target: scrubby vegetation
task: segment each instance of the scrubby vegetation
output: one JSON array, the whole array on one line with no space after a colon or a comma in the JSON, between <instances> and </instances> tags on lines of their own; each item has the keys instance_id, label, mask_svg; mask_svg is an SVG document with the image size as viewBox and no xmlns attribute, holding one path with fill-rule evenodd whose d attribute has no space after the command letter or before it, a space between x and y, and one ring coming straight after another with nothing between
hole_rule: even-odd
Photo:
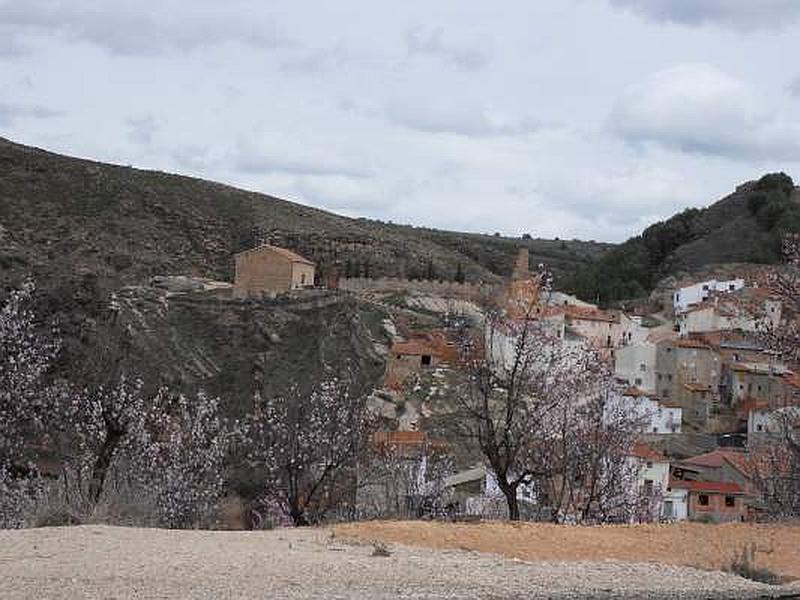
<instances>
[{"instance_id":1,"label":"scrubby vegetation","mask_svg":"<svg viewBox=\"0 0 800 600\"><path fill-rule=\"evenodd\" d=\"M780 262L782 241L787 233L800 231L800 198L790 177L783 173L766 175L757 181L740 186L736 192L705 209L688 209L669 219L650 226L640 235L632 238L564 281L560 285L586 300L606 304L646 296L663 277L683 271L692 271L708 265L733 262L774 264Z\"/></svg>"}]
</instances>

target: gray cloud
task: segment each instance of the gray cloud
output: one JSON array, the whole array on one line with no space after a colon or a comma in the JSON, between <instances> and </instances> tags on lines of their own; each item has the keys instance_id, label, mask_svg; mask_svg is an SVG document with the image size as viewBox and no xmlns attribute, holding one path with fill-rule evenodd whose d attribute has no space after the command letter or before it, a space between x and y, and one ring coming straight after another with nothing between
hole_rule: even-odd
<instances>
[{"instance_id":1,"label":"gray cloud","mask_svg":"<svg viewBox=\"0 0 800 600\"><path fill-rule=\"evenodd\" d=\"M468 44L458 44L447 42L444 38L444 28L438 28L427 30L419 27L409 31L406 36L406 47L409 55L426 55L439 58L462 69L470 71L481 69L488 65L489 59L486 49L477 43Z\"/></svg>"},{"instance_id":2,"label":"gray cloud","mask_svg":"<svg viewBox=\"0 0 800 600\"><path fill-rule=\"evenodd\" d=\"M741 30L752 30L762 28L780 28L800 18L800 3L795 0L611 0L612 5L630 10L653 20L692 25L714 24Z\"/></svg>"},{"instance_id":3,"label":"gray cloud","mask_svg":"<svg viewBox=\"0 0 800 600\"><path fill-rule=\"evenodd\" d=\"M744 83L709 65L690 64L676 66L656 73L645 80L628 88L613 108L609 120L610 129L621 137L633 143L655 143L684 152L722 156L733 158L800 158L800 123L780 118Z\"/></svg>"},{"instance_id":4,"label":"gray cloud","mask_svg":"<svg viewBox=\"0 0 800 600\"><path fill-rule=\"evenodd\" d=\"M311 73L311 74L342 66L349 58L349 53L343 46L339 45L332 48L325 48L313 50L299 50L289 57L281 62L280 66L282 71L286 72Z\"/></svg>"},{"instance_id":5,"label":"gray cloud","mask_svg":"<svg viewBox=\"0 0 800 600\"><path fill-rule=\"evenodd\" d=\"M47 119L62 116L61 112L37 105L29 106L5 103L0 102L0 125L6 126L20 119Z\"/></svg>"},{"instance_id":6,"label":"gray cloud","mask_svg":"<svg viewBox=\"0 0 800 600\"><path fill-rule=\"evenodd\" d=\"M787 90L791 95L796 96L800 96L800 75L787 85Z\"/></svg>"},{"instance_id":7,"label":"gray cloud","mask_svg":"<svg viewBox=\"0 0 800 600\"><path fill-rule=\"evenodd\" d=\"M252 174L279 173L302 176L337 176L357 179L370 178L373 173L367 168L354 167L334 155L326 159L315 159L306 155L290 156L286 155L280 156L275 153L267 153L251 147L242 145L230 158L230 163L233 169L245 174Z\"/></svg>"},{"instance_id":8,"label":"gray cloud","mask_svg":"<svg viewBox=\"0 0 800 600\"><path fill-rule=\"evenodd\" d=\"M248 11L224 10L216 9L213 3L194 2L191 10L186 10L185 4L172 0L165 0L157 6L146 7L136 4L109 2L98 0L26 0L22 2L15 0L0 0L0 21L8 28L15 28L17 32L59 34L74 39L89 42L121 54L153 54L172 49L185 50L225 42L238 42L266 48L284 47L291 43L270 19L252 18Z\"/></svg>"},{"instance_id":9,"label":"gray cloud","mask_svg":"<svg viewBox=\"0 0 800 600\"><path fill-rule=\"evenodd\" d=\"M447 103L433 101L419 102L406 100L389 102L385 110L385 116L391 123L424 133L449 133L473 137L504 136L514 136L530 134L540 129L542 124L531 118L514 116L497 113L478 107L471 107L457 102Z\"/></svg>"},{"instance_id":10,"label":"gray cloud","mask_svg":"<svg viewBox=\"0 0 800 600\"><path fill-rule=\"evenodd\" d=\"M154 116L149 114L143 116L135 117L131 117L126 120L126 125L129 130L129 137L134 143L142 145L151 145L153 136L160 128Z\"/></svg>"}]
</instances>

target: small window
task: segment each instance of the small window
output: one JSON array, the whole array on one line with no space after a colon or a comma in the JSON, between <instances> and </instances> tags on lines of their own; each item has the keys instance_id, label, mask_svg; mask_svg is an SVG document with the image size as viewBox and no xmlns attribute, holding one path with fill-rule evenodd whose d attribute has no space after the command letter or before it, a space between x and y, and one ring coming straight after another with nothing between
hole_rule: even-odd
<instances>
[{"instance_id":1,"label":"small window","mask_svg":"<svg viewBox=\"0 0 800 600\"><path fill-rule=\"evenodd\" d=\"M421 358L421 365L424 366L430 366L431 364L431 360L432 360L430 355L422 355Z\"/></svg>"},{"instance_id":2,"label":"small window","mask_svg":"<svg viewBox=\"0 0 800 600\"><path fill-rule=\"evenodd\" d=\"M734 291L735 289L735 285L730 283L728 287L729 291Z\"/></svg>"},{"instance_id":3,"label":"small window","mask_svg":"<svg viewBox=\"0 0 800 600\"><path fill-rule=\"evenodd\" d=\"M735 498L734 496L726 495L725 498L725 506L728 507L735 507Z\"/></svg>"},{"instance_id":4,"label":"small window","mask_svg":"<svg viewBox=\"0 0 800 600\"><path fill-rule=\"evenodd\" d=\"M640 385L642 384L642 379L640 378L635 378L635 385L639 386Z\"/></svg>"},{"instance_id":5,"label":"small window","mask_svg":"<svg viewBox=\"0 0 800 600\"><path fill-rule=\"evenodd\" d=\"M698 497L698 504L701 506L708 506L709 504L709 496L706 494L700 494Z\"/></svg>"},{"instance_id":6,"label":"small window","mask_svg":"<svg viewBox=\"0 0 800 600\"><path fill-rule=\"evenodd\" d=\"M653 433L658 433L658 427L653 427Z\"/></svg>"},{"instance_id":7,"label":"small window","mask_svg":"<svg viewBox=\"0 0 800 600\"><path fill-rule=\"evenodd\" d=\"M646 363L640 363L640 365L639 367L641 372L646 372L647 368L647 367Z\"/></svg>"},{"instance_id":8,"label":"small window","mask_svg":"<svg viewBox=\"0 0 800 600\"><path fill-rule=\"evenodd\" d=\"M301 285L305 285L306 281L306 275L307 274L303 273L301 275Z\"/></svg>"},{"instance_id":9,"label":"small window","mask_svg":"<svg viewBox=\"0 0 800 600\"><path fill-rule=\"evenodd\" d=\"M763 424L757 424L756 429L758 432L762 432L763 430Z\"/></svg>"}]
</instances>

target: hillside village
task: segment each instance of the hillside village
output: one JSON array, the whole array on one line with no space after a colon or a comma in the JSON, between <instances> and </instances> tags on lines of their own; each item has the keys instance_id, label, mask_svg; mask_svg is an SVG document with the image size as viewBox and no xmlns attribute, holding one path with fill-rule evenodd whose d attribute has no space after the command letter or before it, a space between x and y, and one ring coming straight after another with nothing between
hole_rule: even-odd
<instances>
[{"instance_id":1,"label":"hillside village","mask_svg":"<svg viewBox=\"0 0 800 600\"><path fill-rule=\"evenodd\" d=\"M530 270L527 250L521 248L510 278L504 285L483 286L419 281L316 278L317 286L338 289L339 293L354 294L387 310L383 325L391 338L382 388L373 393L372 407L382 415L385 431L375 434L375 444L398 450L404 461L419 462L423 475L431 446L453 458L455 469L438 483L447 496L449 514L480 517L503 516L496 502L499 492L493 473L477 455L456 449L456 440L434 425L448 401L448 383L478 357L497 353L502 362L512 361L516 338L533 321L541 324L564 344L594 349L599 360L612 364L617 385L613 401L641 418L638 439L630 449L629 460L635 467L637 492L653 499L643 520L699 520L716 522L758 520L765 509L756 479L764 475L758 468L775 468L758 461L761 445L782 432L782 413L800 410L800 372L798 366L783 362L765 348L759 333L782 325L782 303L771 291L765 277L680 282L655 313L646 306L632 311L608 310L550 288L542 272ZM235 296L244 297L314 289L314 264L289 250L263 245L236 256ZM523 487L518 491L521 503L537 503L537 490ZM423 492L408 489L405 501L413 504L413 494ZM559 517L569 522L569 513Z\"/></svg>"}]
</instances>

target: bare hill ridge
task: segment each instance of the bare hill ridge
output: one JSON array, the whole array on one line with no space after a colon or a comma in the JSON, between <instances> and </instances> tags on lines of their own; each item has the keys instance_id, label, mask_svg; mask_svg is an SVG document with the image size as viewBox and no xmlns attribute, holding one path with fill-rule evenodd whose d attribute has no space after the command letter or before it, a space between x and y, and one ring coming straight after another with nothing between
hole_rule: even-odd
<instances>
[{"instance_id":1,"label":"bare hill ridge","mask_svg":"<svg viewBox=\"0 0 800 600\"><path fill-rule=\"evenodd\" d=\"M94 276L102 286L110 289L126 284L137 284L154 275L184 273L229 280L232 276L234 253L265 241L291 248L313 259L324 268L334 264L342 275L454 278L460 266L468 281L492 281L509 273L518 247L525 244L531 251L532 261L546 262L560 275L567 275L611 246L589 242L504 238L485 235L457 233L354 219L272 197L198 179L72 158L17 144L0 138L0 267L12 273L26 271L56 278Z\"/></svg>"}]
</instances>

